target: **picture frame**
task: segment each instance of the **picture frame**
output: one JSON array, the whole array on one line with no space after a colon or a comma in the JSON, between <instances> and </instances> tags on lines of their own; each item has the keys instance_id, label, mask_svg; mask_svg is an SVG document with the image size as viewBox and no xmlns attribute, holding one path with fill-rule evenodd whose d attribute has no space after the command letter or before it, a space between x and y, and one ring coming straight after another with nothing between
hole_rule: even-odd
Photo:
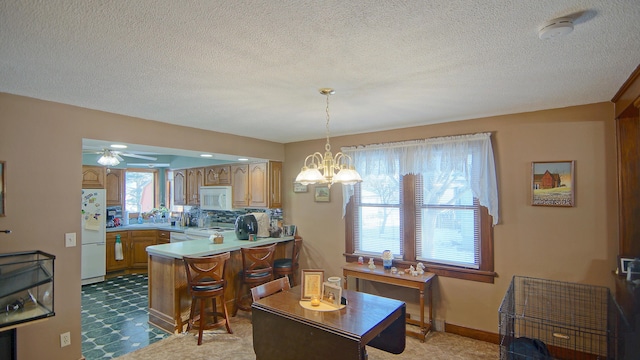
<instances>
[{"instance_id":1,"label":"picture frame","mask_svg":"<svg viewBox=\"0 0 640 360\"><path fill-rule=\"evenodd\" d=\"M301 269L301 300L311 300L312 296L316 296L320 297L322 294L322 285L324 281L324 270L320 269Z\"/></svg>"},{"instance_id":2,"label":"picture frame","mask_svg":"<svg viewBox=\"0 0 640 360\"><path fill-rule=\"evenodd\" d=\"M308 185L305 185L300 183L294 182L293 187L294 194L295 193L304 193L308 192Z\"/></svg>"},{"instance_id":3,"label":"picture frame","mask_svg":"<svg viewBox=\"0 0 640 360\"><path fill-rule=\"evenodd\" d=\"M575 207L575 160L569 160L567 161L534 161L531 165L531 206Z\"/></svg>"},{"instance_id":4,"label":"picture frame","mask_svg":"<svg viewBox=\"0 0 640 360\"><path fill-rule=\"evenodd\" d=\"M342 291L341 287L331 283L327 282L323 282L322 287L322 294L320 298L321 302L328 304L334 307L339 308L341 305Z\"/></svg>"},{"instance_id":5,"label":"picture frame","mask_svg":"<svg viewBox=\"0 0 640 360\"><path fill-rule=\"evenodd\" d=\"M286 225L284 228L284 235L287 236L295 236L296 234L297 229L296 225Z\"/></svg>"},{"instance_id":6,"label":"picture frame","mask_svg":"<svg viewBox=\"0 0 640 360\"><path fill-rule=\"evenodd\" d=\"M5 182L6 162L4 161L0 161L0 217L5 217L6 215L5 207L6 187Z\"/></svg>"},{"instance_id":7,"label":"picture frame","mask_svg":"<svg viewBox=\"0 0 640 360\"><path fill-rule=\"evenodd\" d=\"M619 260L618 262L619 266L619 274L627 274L628 272L628 267L630 263L634 261L634 259L620 256L618 256Z\"/></svg>"},{"instance_id":8,"label":"picture frame","mask_svg":"<svg viewBox=\"0 0 640 360\"><path fill-rule=\"evenodd\" d=\"M326 185L320 185L315 187L315 194L314 198L315 202L330 202L330 190L328 186Z\"/></svg>"}]
</instances>

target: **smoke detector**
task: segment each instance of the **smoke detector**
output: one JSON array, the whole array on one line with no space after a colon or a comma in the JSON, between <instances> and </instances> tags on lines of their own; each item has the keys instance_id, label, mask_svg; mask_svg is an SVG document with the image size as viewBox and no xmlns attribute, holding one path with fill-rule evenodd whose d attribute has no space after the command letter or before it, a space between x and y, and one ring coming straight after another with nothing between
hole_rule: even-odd
<instances>
[{"instance_id":1,"label":"smoke detector","mask_svg":"<svg viewBox=\"0 0 640 360\"><path fill-rule=\"evenodd\" d=\"M555 38L563 36L568 34L573 31L573 20L569 18L557 18L546 23L539 31L539 38L543 40Z\"/></svg>"}]
</instances>

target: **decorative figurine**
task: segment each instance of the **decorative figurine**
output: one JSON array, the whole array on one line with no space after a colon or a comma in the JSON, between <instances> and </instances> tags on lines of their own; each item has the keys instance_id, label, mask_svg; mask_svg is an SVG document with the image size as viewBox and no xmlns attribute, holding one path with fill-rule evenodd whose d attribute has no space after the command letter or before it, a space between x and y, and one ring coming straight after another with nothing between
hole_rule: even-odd
<instances>
[{"instance_id":1,"label":"decorative figurine","mask_svg":"<svg viewBox=\"0 0 640 360\"><path fill-rule=\"evenodd\" d=\"M383 266L384 270L390 270L392 266L393 255L390 250L384 250L382 254Z\"/></svg>"},{"instance_id":2,"label":"decorative figurine","mask_svg":"<svg viewBox=\"0 0 640 360\"><path fill-rule=\"evenodd\" d=\"M372 270L373 270L377 267L376 266L374 262L374 259L372 258L371 257L368 263L368 268Z\"/></svg>"},{"instance_id":3,"label":"decorative figurine","mask_svg":"<svg viewBox=\"0 0 640 360\"><path fill-rule=\"evenodd\" d=\"M423 263L419 262L417 265L417 271L418 275L423 275L424 273L424 269L425 267Z\"/></svg>"}]
</instances>

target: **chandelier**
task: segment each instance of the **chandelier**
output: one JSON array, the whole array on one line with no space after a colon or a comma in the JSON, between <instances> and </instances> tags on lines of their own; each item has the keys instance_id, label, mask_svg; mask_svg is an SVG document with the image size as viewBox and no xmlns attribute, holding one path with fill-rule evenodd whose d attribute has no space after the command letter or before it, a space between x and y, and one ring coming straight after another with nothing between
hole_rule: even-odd
<instances>
[{"instance_id":1,"label":"chandelier","mask_svg":"<svg viewBox=\"0 0 640 360\"><path fill-rule=\"evenodd\" d=\"M109 150L105 149L102 155L97 161L100 164L104 166L115 166L119 164L120 162L116 156Z\"/></svg>"},{"instance_id":2,"label":"chandelier","mask_svg":"<svg viewBox=\"0 0 640 360\"><path fill-rule=\"evenodd\" d=\"M334 157L332 153L329 138L329 124L330 120L329 109L329 96L336 92L330 88L321 88L320 93L326 96L326 137L325 152L323 156L319 151L307 156L301 171L297 176L295 182L305 185L318 183L321 184L328 184L329 188L334 183L340 183L348 185L352 185L362 181L362 179L351 163L352 159L348 155L338 152Z\"/></svg>"}]
</instances>

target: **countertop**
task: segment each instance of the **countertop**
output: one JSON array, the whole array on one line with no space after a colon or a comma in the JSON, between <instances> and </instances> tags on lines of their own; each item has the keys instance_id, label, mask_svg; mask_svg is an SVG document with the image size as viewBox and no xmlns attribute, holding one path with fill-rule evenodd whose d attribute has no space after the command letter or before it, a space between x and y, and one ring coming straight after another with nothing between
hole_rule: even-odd
<instances>
[{"instance_id":1,"label":"countertop","mask_svg":"<svg viewBox=\"0 0 640 360\"><path fill-rule=\"evenodd\" d=\"M293 236L282 237L278 238L259 238L255 241L242 240L238 240L234 231L223 231L224 239L223 244L213 244L209 239L185 241L149 246L146 249L149 255L153 255L180 259L184 256L203 256L217 254L229 251L236 251L243 247L248 248L289 241L294 240Z\"/></svg>"}]
</instances>

